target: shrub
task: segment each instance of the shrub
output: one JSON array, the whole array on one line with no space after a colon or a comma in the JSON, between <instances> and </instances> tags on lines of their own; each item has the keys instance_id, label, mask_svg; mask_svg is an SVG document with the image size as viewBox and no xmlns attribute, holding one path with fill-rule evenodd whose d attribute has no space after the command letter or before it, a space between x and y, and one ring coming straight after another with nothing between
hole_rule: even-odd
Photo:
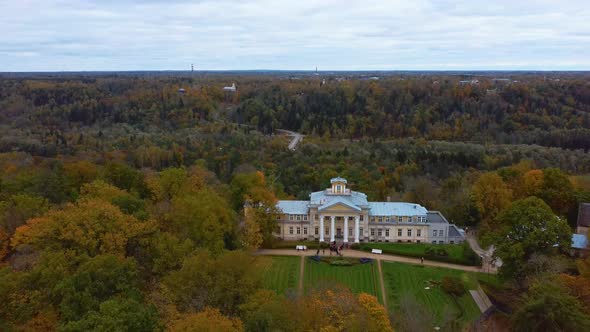
<instances>
[{"instance_id":1,"label":"shrub","mask_svg":"<svg viewBox=\"0 0 590 332\"><path fill-rule=\"evenodd\" d=\"M361 245L358 243L353 243L350 247L350 248L355 250L359 250L361 249Z\"/></svg>"},{"instance_id":2,"label":"shrub","mask_svg":"<svg viewBox=\"0 0 590 332\"><path fill-rule=\"evenodd\" d=\"M465 288L463 284L459 278L447 276L442 279L441 286L444 291L449 294L457 297L461 296L466 292Z\"/></svg>"},{"instance_id":3,"label":"shrub","mask_svg":"<svg viewBox=\"0 0 590 332\"><path fill-rule=\"evenodd\" d=\"M326 242L320 242L320 244L319 244L321 249L324 249L329 248L329 244Z\"/></svg>"},{"instance_id":4,"label":"shrub","mask_svg":"<svg viewBox=\"0 0 590 332\"><path fill-rule=\"evenodd\" d=\"M352 266L352 263L350 261L346 260L334 260L330 262L330 265L337 266Z\"/></svg>"},{"instance_id":5,"label":"shrub","mask_svg":"<svg viewBox=\"0 0 590 332\"><path fill-rule=\"evenodd\" d=\"M466 260L467 261L471 264L474 265L482 265L482 261L480 256L472 250L467 241L466 241L462 243L463 249L463 255Z\"/></svg>"}]
</instances>

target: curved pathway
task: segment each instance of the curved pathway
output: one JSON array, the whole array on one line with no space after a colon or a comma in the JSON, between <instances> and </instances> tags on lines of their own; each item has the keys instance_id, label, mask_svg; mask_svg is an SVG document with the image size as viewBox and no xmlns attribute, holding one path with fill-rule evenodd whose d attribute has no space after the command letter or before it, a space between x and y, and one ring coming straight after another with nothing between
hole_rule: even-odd
<instances>
[{"instance_id":1,"label":"curved pathway","mask_svg":"<svg viewBox=\"0 0 590 332\"><path fill-rule=\"evenodd\" d=\"M370 258L377 260L399 262L418 265L422 265L447 268L471 272L476 272L496 274L498 272L494 269L490 270L474 266L467 266L456 264L425 260L422 264L419 258L416 258L385 254L374 254L367 252L349 249L346 249L342 251L343 256L359 258L364 257ZM302 251L298 251L294 249L260 249L255 254L262 255L296 256L310 256L315 254L315 250ZM324 257L329 255L320 255Z\"/></svg>"},{"instance_id":2,"label":"curved pathway","mask_svg":"<svg viewBox=\"0 0 590 332\"><path fill-rule=\"evenodd\" d=\"M292 139L288 146L289 150L293 151L297 148L297 144L301 142L304 136L305 135L303 135L299 133L283 129L277 129L277 131L285 134L288 136L292 137Z\"/></svg>"}]
</instances>

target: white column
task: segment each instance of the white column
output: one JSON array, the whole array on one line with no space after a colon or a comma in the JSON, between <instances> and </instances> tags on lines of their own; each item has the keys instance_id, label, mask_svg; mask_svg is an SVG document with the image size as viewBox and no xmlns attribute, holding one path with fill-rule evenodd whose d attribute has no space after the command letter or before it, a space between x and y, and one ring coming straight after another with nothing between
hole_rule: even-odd
<instances>
[{"instance_id":1,"label":"white column","mask_svg":"<svg viewBox=\"0 0 590 332\"><path fill-rule=\"evenodd\" d=\"M344 223L344 243L347 243L348 241L348 235L349 237L348 230L348 222L349 216L345 216Z\"/></svg>"},{"instance_id":2,"label":"white column","mask_svg":"<svg viewBox=\"0 0 590 332\"><path fill-rule=\"evenodd\" d=\"M319 225L320 231L320 237L319 241L322 242L324 242L324 235L325 231L324 226L324 215L320 215L320 227Z\"/></svg>"},{"instance_id":3,"label":"white column","mask_svg":"<svg viewBox=\"0 0 590 332\"><path fill-rule=\"evenodd\" d=\"M359 215L355 216L355 237L354 241L355 243L359 243L359 230L360 232L359 225Z\"/></svg>"},{"instance_id":4,"label":"white column","mask_svg":"<svg viewBox=\"0 0 590 332\"><path fill-rule=\"evenodd\" d=\"M335 241L335 216L331 216L331 220L330 235L330 241L333 242Z\"/></svg>"}]
</instances>

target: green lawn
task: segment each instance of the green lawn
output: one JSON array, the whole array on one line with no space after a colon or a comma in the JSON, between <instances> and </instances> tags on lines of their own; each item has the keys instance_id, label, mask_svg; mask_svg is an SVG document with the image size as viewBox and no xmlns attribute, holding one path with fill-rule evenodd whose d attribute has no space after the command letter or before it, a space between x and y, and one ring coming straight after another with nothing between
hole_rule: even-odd
<instances>
[{"instance_id":1,"label":"green lawn","mask_svg":"<svg viewBox=\"0 0 590 332\"><path fill-rule=\"evenodd\" d=\"M369 251L372 249L382 249L384 253L398 255L414 257L418 258L422 257L429 259L467 265L478 265L473 263L466 257L466 253L463 244L439 244L417 243L365 243L361 245L361 249L365 251ZM426 253L426 249L430 247L436 249L443 249L447 252L448 256L444 257L429 257ZM473 255L475 255L470 248L466 249Z\"/></svg>"},{"instance_id":2,"label":"green lawn","mask_svg":"<svg viewBox=\"0 0 590 332\"><path fill-rule=\"evenodd\" d=\"M272 256L268 256L272 262L269 266L263 273L263 283L265 288L273 290L279 294L283 294L288 291L297 291L300 271L300 257Z\"/></svg>"},{"instance_id":3,"label":"green lawn","mask_svg":"<svg viewBox=\"0 0 590 332\"><path fill-rule=\"evenodd\" d=\"M419 265L413 265L394 262L382 262L385 285L390 310L399 310L399 305L401 297L407 294L416 298L417 301L433 313L434 319L437 324L442 323L444 310L449 307L454 317L461 312L460 306L463 310L463 316L459 318L459 322L466 323L471 322L480 315L480 311L468 291L477 287L479 274L461 271L435 267L427 267ZM463 296L458 299L458 305L451 296L447 294L438 286L432 286L428 281L441 281L444 276L452 276L460 278L463 282L467 291ZM431 286L429 290L424 289L427 286Z\"/></svg>"},{"instance_id":4,"label":"green lawn","mask_svg":"<svg viewBox=\"0 0 590 332\"><path fill-rule=\"evenodd\" d=\"M351 266L332 266L325 262L316 262L306 259L305 263L304 278L304 286L306 290L311 289L316 285L329 284L335 283L343 285L349 288L356 293L364 292L376 296L382 303L382 296L379 281L378 270L376 262L365 264L359 264Z\"/></svg>"}]
</instances>

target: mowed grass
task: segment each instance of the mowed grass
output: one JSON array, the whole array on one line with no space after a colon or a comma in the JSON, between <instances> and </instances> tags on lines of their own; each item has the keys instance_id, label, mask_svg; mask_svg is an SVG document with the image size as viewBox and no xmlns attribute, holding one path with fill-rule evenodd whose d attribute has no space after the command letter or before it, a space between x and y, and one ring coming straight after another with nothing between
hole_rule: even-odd
<instances>
[{"instance_id":1,"label":"mowed grass","mask_svg":"<svg viewBox=\"0 0 590 332\"><path fill-rule=\"evenodd\" d=\"M271 260L271 264L263 272L263 282L264 288L275 291L279 294L284 294L289 291L297 291L300 272L300 257L274 256L268 256Z\"/></svg>"},{"instance_id":2,"label":"mowed grass","mask_svg":"<svg viewBox=\"0 0 590 332\"><path fill-rule=\"evenodd\" d=\"M400 299L406 294L415 298L418 302L426 307L433 315L436 323L442 323L445 310L450 310L453 317L457 317L463 310L463 315L457 319L461 322L465 324L476 319L480 314L479 309L469 293L469 289L476 289L478 285L477 279L479 274L474 273L435 267L429 267L418 265L413 265L394 262L382 262L382 266L384 281L390 309L394 311L399 310ZM429 291L424 288L429 285L429 281L440 281L446 276L451 276L459 278L465 286L466 293L455 302L453 298L447 294L438 286L430 286Z\"/></svg>"},{"instance_id":3,"label":"mowed grass","mask_svg":"<svg viewBox=\"0 0 590 332\"><path fill-rule=\"evenodd\" d=\"M376 262L365 264L359 264L351 266L333 266L325 262L316 262L306 258L305 262L304 277L304 286L307 291L317 286L324 285L339 284L350 288L352 292L357 293L364 292L376 296L381 303L383 302L379 280L378 270Z\"/></svg>"}]
</instances>

